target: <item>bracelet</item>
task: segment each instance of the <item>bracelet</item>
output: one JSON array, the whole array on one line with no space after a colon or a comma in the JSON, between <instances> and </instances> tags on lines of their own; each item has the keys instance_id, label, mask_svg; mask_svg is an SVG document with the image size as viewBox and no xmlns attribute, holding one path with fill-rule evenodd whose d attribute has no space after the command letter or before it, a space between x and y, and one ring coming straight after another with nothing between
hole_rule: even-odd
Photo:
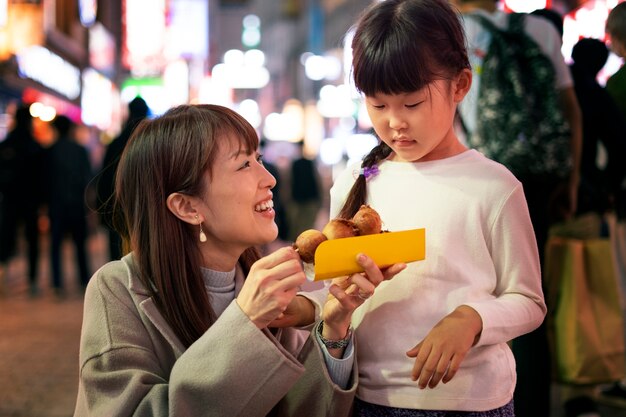
<instances>
[{"instance_id":1,"label":"bracelet","mask_svg":"<svg viewBox=\"0 0 626 417\"><path fill-rule=\"evenodd\" d=\"M320 339L324 346L329 349L336 349L345 348L349 343L351 339L352 335L352 330L350 327L345 338L340 340L331 340L327 339L322 336L323 324L322 320L317 327L317 335Z\"/></svg>"}]
</instances>

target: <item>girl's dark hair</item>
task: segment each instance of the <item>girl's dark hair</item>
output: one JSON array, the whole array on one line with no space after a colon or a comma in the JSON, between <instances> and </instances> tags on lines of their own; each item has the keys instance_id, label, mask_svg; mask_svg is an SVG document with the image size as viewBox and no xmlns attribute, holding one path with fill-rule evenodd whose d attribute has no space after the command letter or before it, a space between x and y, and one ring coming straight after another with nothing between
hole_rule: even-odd
<instances>
[{"instance_id":1,"label":"girl's dark hair","mask_svg":"<svg viewBox=\"0 0 626 417\"><path fill-rule=\"evenodd\" d=\"M464 69L470 69L461 17L450 5L447 0L388 0L374 4L367 9L357 22L352 42L353 64L353 76L356 88L367 96L372 96L378 93L389 94L405 93L420 90L438 79L451 79ZM366 199L366 180L362 174L356 181L348 196L346 203L340 212L338 217L351 218ZM370 167L389 156L391 149L381 141L363 160L362 167Z\"/></svg>"},{"instance_id":2,"label":"girl's dark hair","mask_svg":"<svg viewBox=\"0 0 626 417\"><path fill-rule=\"evenodd\" d=\"M142 121L134 131L122 155L117 171L115 188L116 204L124 222L117 222L116 227L122 236L127 250L132 250L137 266L137 274L155 301L157 307L184 345L188 347L206 331L216 318L205 289L201 269L202 260L196 227L181 221L167 208L166 201L169 195L176 192L201 197L205 186L204 173L208 171L210 176L220 140L229 135L240 139L240 147L248 152L254 152L258 145L258 137L254 129L242 116L227 108L214 105L184 105L172 109L156 119ZM260 257L257 249L251 247L240 257L239 264L246 274L252 263Z\"/></svg>"}]
</instances>

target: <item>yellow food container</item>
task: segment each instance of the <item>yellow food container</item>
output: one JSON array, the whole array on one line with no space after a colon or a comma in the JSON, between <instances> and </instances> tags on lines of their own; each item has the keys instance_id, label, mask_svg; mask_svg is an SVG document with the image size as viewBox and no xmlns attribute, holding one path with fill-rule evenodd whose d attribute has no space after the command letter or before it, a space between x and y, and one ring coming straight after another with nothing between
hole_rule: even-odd
<instances>
[{"instance_id":1,"label":"yellow food container","mask_svg":"<svg viewBox=\"0 0 626 417\"><path fill-rule=\"evenodd\" d=\"M382 233L378 234L329 240L323 242L316 248L314 266L314 281L318 281L353 274L364 270L356 261L356 256L360 253L367 255L381 268L387 267L397 263L406 263L425 259L425 229L415 229L403 231Z\"/></svg>"}]
</instances>

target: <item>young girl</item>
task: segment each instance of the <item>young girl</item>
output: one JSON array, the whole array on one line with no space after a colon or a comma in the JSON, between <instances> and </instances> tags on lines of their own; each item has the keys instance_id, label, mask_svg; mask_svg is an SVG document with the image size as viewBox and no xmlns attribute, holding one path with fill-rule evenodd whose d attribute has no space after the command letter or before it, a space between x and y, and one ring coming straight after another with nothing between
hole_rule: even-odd
<instances>
[{"instance_id":1,"label":"young girl","mask_svg":"<svg viewBox=\"0 0 626 417\"><path fill-rule=\"evenodd\" d=\"M119 230L132 251L118 261L110 262L97 271L87 286L80 350L80 377L75 416L247 416L348 416L358 380L352 373L353 355L349 326L352 312L364 302L360 295L371 295L381 281L394 275L394 269L383 274L365 255L358 258L368 275L357 274L331 289L332 295L323 307L324 322L316 325L313 332L289 328L268 330L268 325L281 315L305 280L299 255L289 246L260 259L255 247L273 241L277 236L271 190L277 182L262 165L256 132L241 116L225 107L206 105L176 107L155 120L141 122L123 151L116 175L115 196L124 218Z\"/></svg>"},{"instance_id":2,"label":"young girl","mask_svg":"<svg viewBox=\"0 0 626 417\"><path fill-rule=\"evenodd\" d=\"M353 41L353 74L356 87L364 94L367 110L381 143L366 156L360 166L352 166L339 175L331 190L331 217L350 218L362 204L368 204L378 211L388 231L426 228L426 259L409 265L391 281L380 284L375 293L352 317L358 348L357 356L360 378L354 416L507 416L513 416L512 398L516 380L515 362L507 342L538 327L546 312L541 286L538 254L522 186L506 168L465 147L455 136L453 125L456 108L470 88L472 78L460 18L445 0L388 0L369 7L358 22Z\"/></svg>"}]
</instances>

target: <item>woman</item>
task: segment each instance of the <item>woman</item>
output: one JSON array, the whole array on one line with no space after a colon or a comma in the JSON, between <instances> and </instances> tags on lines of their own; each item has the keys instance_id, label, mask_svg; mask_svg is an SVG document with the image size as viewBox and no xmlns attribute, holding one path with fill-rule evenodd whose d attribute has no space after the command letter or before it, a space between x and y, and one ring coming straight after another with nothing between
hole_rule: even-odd
<instances>
[{"instance_id":1,"label":"woman","mask_svg":"<svg viewBox=\"0 0 626 417\"><path fill-rule=\"evenodd\" d=\"M240 115L224 107L208 105L186 105L172 109L161 117L140 123L124 151L116 175L116 203L123 216L123 227L118 227L131 252L118 261L108 263L93 276L86 291L84 319L81 341L79 390L75 416L233 416L348 415L358 380L353 372L353 353L349 326L352 313L383 279L389 279L404 267L400 264L381 272L368 257L358 257L366 272L337 282L322 312L323 322L316 324L311 332L293 328L269 328L270 322L289 322L289 311L285 311L305 279L299 255L289 246L260 259L255 246L273 241L277 237L271 190L276 180L263 168L256 132ZM302 296L293 302L309 303Z\"/></svg>"}]
</instances>

